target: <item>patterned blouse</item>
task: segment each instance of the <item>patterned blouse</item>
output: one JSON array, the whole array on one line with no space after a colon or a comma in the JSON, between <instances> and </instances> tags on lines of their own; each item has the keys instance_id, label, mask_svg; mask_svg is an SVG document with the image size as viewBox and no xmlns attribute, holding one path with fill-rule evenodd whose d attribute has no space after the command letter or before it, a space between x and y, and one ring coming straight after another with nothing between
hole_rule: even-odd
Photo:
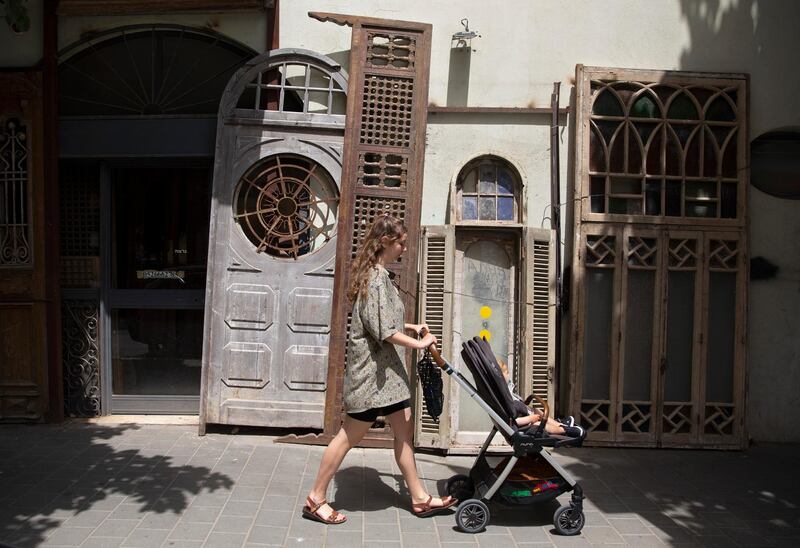
<instances>
[{"instance_id":1,"label":"patterned blouse","mask_svg":"<svg viewBox=\"0 0 800 548\"><path fill-rule=\"evenodd\" d=\"M405 349L384 340L393 334L404 331L404 307L396 288L392 283L388 273L381 265L376 265L371 273L365 298L358 296L354 304L349 334L350 340L347 353L347 367L344 380L344 403L346 412L355 413L391 405L410 398L410 384L405 365Z\"/></svg>"}]
</instances>

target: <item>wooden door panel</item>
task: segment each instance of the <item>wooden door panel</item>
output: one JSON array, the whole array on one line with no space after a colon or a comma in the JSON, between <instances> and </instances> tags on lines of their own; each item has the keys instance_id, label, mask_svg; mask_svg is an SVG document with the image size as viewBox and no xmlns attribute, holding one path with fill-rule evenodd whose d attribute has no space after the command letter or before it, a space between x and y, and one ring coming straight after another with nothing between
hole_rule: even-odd
<instances>
[{"instance_id":1,"label":"wooden door panel","mask_svg":"<svg viewBox=\"0 0 800 548\"><path fill-rule=\"evenodd\" d=\"M43 133L41 72L31 71L18 73L0 73L0 421L41 420L47 410L48 390L47 357L47 320L45 274L45 237L43 181Z\"/></svg>"}]
</instances>

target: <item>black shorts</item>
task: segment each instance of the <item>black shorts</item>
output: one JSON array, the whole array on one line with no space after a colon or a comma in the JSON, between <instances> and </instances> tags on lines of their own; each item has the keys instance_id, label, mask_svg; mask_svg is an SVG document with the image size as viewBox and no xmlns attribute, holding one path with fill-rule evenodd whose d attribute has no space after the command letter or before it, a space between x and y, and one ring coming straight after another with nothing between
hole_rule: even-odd
<instances>
[{"instance_id":1,"label":"black shorts","mask_svg":"<svg viewBox=\"0 0 800 548\"><path fill-rule=\"evenodd\" d=\"M397 411L412 407L411 406L410 400L403 400L403 401L387 406L377 408L369 409L365 411L353 413L347 413L348 416L352 418L360 421L374 423L379 416L385 417Z\"/></svg>"}]
</instances>

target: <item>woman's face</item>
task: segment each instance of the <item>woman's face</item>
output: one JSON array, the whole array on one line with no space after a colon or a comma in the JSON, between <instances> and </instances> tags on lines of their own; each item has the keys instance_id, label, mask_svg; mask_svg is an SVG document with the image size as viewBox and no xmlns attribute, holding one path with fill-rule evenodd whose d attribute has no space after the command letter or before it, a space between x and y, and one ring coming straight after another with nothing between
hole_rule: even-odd
<instances>
[{"instance_id":1,"label":"woman's face","mask_svg":"<svg viewBox=\"0 0 800 548\"><path fill-rule=\"evenodd\" d=\"M402 254L406 250L407 234L403 234L399 239L391 239L387 237L382 238L384 261L388 263L396 261Z\"/></svg>"}]
</instances>

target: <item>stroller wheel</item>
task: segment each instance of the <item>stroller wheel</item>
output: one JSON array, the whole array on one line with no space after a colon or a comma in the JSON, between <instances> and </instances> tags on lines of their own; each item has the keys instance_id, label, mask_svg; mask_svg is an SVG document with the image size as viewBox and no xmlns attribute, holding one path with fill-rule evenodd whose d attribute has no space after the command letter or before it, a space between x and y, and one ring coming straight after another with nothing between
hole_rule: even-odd
<instances>
[{"instance_id":1,"label":"stroller wheel","mask_svg":"<svg viewBox=\"0 0 800 548\"><path fill-rule=\"evenodd\" d=\"M462 474L458 474L449 478L446 484L446 492L451 496L461 501L466 500L472 497L474 492L474 485L470 477Z\"/></svg>"},{"instance_id":2,"label":"stroller wheel","mask_svg":"<svg viewBox=\"0 0 800 548\"><path fill-rule=\"evenodd\" d=\"M463 531L469 533L476 533L482 531L488 523L490 516L490 512L487 505L480 500L474 499L469 499L460 503L455 516L457 527Z\"/></svg>"},{"instance_id":3,"label":"stroller wheel","mask_svg":"<svg viewBox=\"0 0 800 548\"><path fill-rule=\"evenodd\" d=\"M577 535L581 530L585 523L585 517L582 511L578 510L576 511L572 505L566 505L559 508L554 515L554 525L557 532L562 535L568 536Z\"/></svg>"}]
</instances>

